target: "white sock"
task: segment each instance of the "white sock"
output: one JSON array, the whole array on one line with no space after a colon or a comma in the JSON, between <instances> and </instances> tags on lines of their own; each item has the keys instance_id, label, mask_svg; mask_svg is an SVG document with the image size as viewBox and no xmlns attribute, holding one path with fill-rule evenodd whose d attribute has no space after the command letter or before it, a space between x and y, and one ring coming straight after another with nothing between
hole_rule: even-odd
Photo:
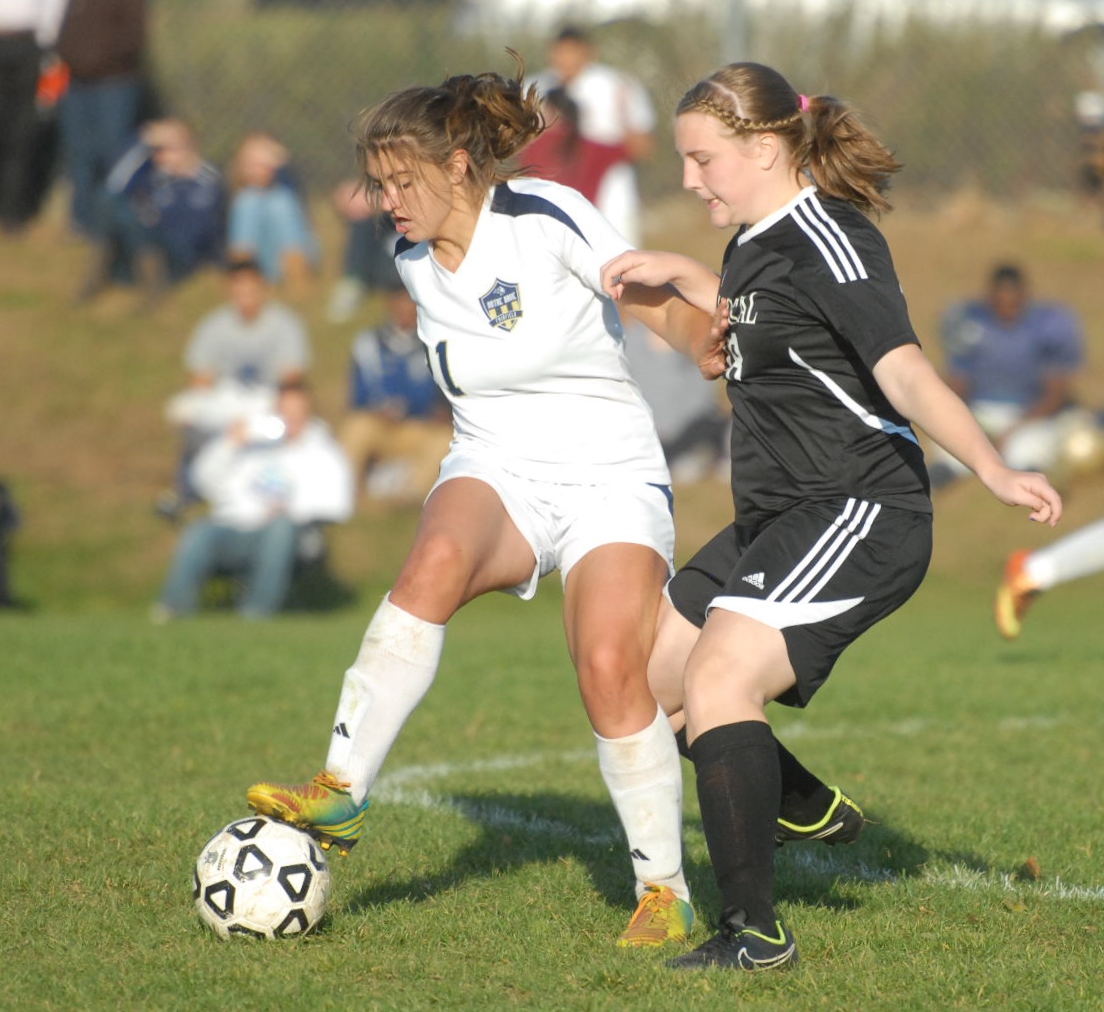
<instances>
[{"instance_id":1,"label":"white sock","mask_svg":"<svg viewBox=\"0 0 1104 1012\"><path fill-rule=\"evenodd\" d=\"M681 837L683 792L680 759L674 737L665 714L660 708L653 723L641 731L622 738L608 739L596 734L600 770L626 833L636 879L636 895L639 900L647 883L670 887L681 899L689 900L689 890L682 870L682 842Z\"/></svg>"},{"instance_id":2,"label":"white sock","mask_svg":"<svg viewBox=\"0 0 1104 1012\"><path fill-rule=\"evenodd\" d=\"M393 605L388 595L381 603L367 629L355 663L346 671L337 709L325 768L340 780L350 782L352 798L359 804L364 800L377 777L383 762L404 723L430 687L436 673L444 642L445 626L429 623Z\"/></svg>"},{"instance_id":3,"label":"white sock","mask_svg":"<svg viewBox=\"0 0 1104 1012\"><path fill-rule=\"evenodd\" d=\"M1027 559L1025 571L1034 584L1041 590L1048 590L1055 586L1104 570L1104 521L1098 521L1077 530L1046 547L1034 551Z\"/></svg>"}]
</instances>

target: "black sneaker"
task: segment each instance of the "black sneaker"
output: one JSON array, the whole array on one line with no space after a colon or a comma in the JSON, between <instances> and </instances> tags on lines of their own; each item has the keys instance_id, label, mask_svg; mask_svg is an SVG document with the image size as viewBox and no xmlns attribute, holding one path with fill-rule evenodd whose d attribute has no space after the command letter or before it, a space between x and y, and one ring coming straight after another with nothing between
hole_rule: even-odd
<instances>
[{"instance_id":1,"label":"black sneaker","mask_svg":"<svg viewBox=\"0 0 1104 1012\"><path fill-rule=\"evenodd\" d=\"M819 840L831 845L856 842L867 821L858 805L838 788L833 787L834 799L825 816L815 824L804 826L797 825L778 818L776 840L779 846L787 842Z\"/></svg>"},{"instance_id":2,"label":"black sneaker","mask_svg":"<svg viewBox=\"0 0 1104 1012\"><path fill-rule=\"evenodd\" d=\"M736 921L722 922L719 933L689 953L666 961L666 966L675 969L695 969L717 967L755 971L795 967L798 962L798 955L793 935L779 921L775 922L776 937L771 937L759 929Z\"/></svg>"}]
</instances>

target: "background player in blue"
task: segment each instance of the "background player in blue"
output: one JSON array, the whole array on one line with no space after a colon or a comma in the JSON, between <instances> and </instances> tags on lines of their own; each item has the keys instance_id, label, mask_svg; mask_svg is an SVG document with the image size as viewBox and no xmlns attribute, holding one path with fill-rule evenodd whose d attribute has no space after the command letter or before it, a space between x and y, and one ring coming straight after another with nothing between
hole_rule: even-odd
<instances>
[{"instance_id":1,"label":"background player in blue","mask_svg":"<svg viewBox=\"0 0 1104 1012\"><path fill-rule=\"evenodd\" d=\"M792 935L775 916L772 861L777 841L797 839L854 840L863 822L851 801L810 774L774 738L764 710L770 700L804 707L847 645L913 594L926 572L931 548L931 509L923 458L910 419L971 470L1002 503L1028 506L1033 520L1055 524L1062 502L1043 475L1008 469L963 402L942 382L918 346L885 241L863 213L889 208L882 192L899 164L846 105L829 96L801 97L778 72L755 63L730 65L689 90L676 109L676 144L684 165L684 186L705 200L714 226L739 228L725 253L722 277L687 256L630 250L602 269L607 291L621 299L637 286L671 285L701 309L715 309L716 328L726 338L728 391L733 413L732 480L737 517L671 580L650 665L653 691L676 722L684 716L705 834L723 903L720 933L669 964L680 969L716 965L755 970L792 964L798 956Z\"/></svg>"},{"instance_id":2,"label":"background player in blue","mask_svg":"<svg viewBox=\"0 0 1104 1012\"><path fill-rule=\"evenodd\" d=\"M540 577L558 567L564 582L564 624L581 694L596 735L600 769L625 829L636 878L638 908L620 944L649 945L686 937L694 919L681 863L681 770L672 728L648 688L646 673L663 584L671 573L674 536L667 469L649 410L627 369L618 313L601 288L601 266L630 246L578 192L554 183L521 178L504 163L542 130L538 97L517 81L486 73L449 78L440 87L414 87L393 94L363 117L357 140L370 198L396 223L398 271L418 307L418 330L437 380L453 408L454 439L424 508L415 542L392 589L375 614L342 688L324 773L303 785L256 784L247 800L257 811L295 822L346 852L361 835L369 791L398 732L435 677L447 622L463 604L493 589L531 598ZM671 290L643 300L634 310L651 329L716 354L710 315L692 307Z\"/></svg>"}]
</instances>

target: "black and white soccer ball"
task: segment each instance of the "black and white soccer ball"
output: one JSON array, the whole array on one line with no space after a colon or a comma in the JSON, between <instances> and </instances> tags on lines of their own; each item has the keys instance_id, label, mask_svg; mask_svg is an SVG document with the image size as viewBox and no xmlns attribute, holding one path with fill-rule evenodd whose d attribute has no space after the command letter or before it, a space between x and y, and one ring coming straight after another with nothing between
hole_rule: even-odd
<instances>
[{"instance_id":1,"label":"black and white soccer ball","mask_svg":"<svg viewBox=\"0 0 1104 1012\"><path fill-rule=\"evenodd\" d=\"M288 824L260 815L233 821L221 829L203 846L193 872L193 896L200 919L223 939L239 936L272 939L303 934L315 928L325 911L332 878L322 849L308 834Z\"/></svg>"}]
</instances>

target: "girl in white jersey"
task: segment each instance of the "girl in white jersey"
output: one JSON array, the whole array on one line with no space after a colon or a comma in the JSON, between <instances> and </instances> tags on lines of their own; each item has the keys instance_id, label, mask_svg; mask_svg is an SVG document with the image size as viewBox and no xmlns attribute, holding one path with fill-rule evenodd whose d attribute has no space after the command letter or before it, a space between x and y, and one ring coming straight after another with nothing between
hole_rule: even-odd
<instances>
[{"instance_id":1,"label":"girl in white jersey","mask_svg":"<svg viewBox=\"0 0 1104 1012\"><path fill-rule=\"evenodd\" d=\"M774 910L773 857L776 844L794 840L854 841L863 825L862 813L847 796L814 778L774 738L764 711L769 700L804 707L847 644L910 597L922 579L930 557L930 502L923 459L910 419L976 474L1002 503L1028 506L1033 520L1055 524L1062 501L1043 475L1009 470L958 397L941 381L918 347L884 239L863 213L889 208L882 192L899 164L844 104L828 96L800 97L779 73L758 64L731 64L689 90L676 111L676 143L684 164L683 185L705 200L714 226L739 230L726 251L722 275L676 254L629 251L603 268L606 291L620 299L637 285L671 285L702 310L713 310L727 349L726 379L733 411L732 478L737 520L706 545L669 583L650 666L653 691L683 732L696 768L700 811L722 902L719 934L668 964L680 969L716 965L753 970L795 964L797 947Z\"/></svg>"},{"instance_id":2,"label":"girl in white jersey","mask_svg":"<svg viewBox=\"0 0 1104 1012\"><path fill-rule=\"evenodd\" d=\"M686 937L694 919L681 863L681 780L676 740L647 683L646 671L663 584L670 574L674 540L669 478L649 410L627 371L617 310L601 288L601 266L629 245L579 193L553 183L521 178L504 163L543 129L537 95L516 80L485 74L450 78L438 87L415 87L393 94L363 116L357 143L369 195L396 223L398 271L418 306L418 330L436 379L453 406L455 438L426 503L413 547L392 589L372 619L355 662L346 673L324 772L306 785L256 784L247 793L253 809L300 825L346 853L362 832L368 793L397 734L434 679L449 618L467 601L496 589L531 598L540 577L558 567L564 583L564 624L585 707L596 734L600 768L625 830L636 877L638 908L619 944L648 945ZM685 347L693 341L709 365L710 317L667 290L632 307L641 320Z\"/></svg>"}]
</instances>

